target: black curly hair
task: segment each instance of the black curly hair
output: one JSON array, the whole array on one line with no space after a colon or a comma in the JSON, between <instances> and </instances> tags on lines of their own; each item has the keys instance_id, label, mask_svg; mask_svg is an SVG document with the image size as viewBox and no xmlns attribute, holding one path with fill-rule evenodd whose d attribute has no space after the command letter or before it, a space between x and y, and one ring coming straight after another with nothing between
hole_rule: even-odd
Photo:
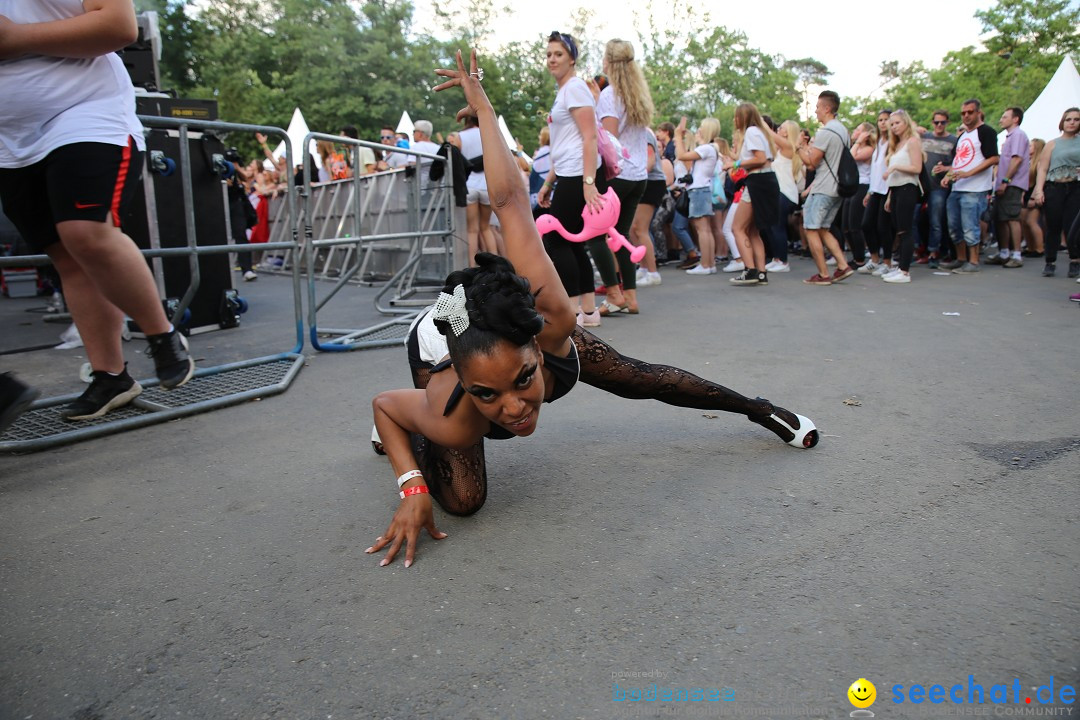
<instances>
[{"instance_id":1,"label":"black curly hair","mask_svg":"<svg viewBox=\"0 0 1080 720\"><path fill-rule=\"evenodd\" d=\"M516 274L513 265L505 258L490 253L480 252L475 257L477 267L452 272L447 278L443 291L451 295L459 284L464 287L470 326L459 336L454 335L449 322L435 319L434 325L446 338L451 357L458 363L476 354L489 354L501 338L521 348L534 340L544 327L544 317L536 310L534 297L527 279Z\"/></svg>"}]
</instances>

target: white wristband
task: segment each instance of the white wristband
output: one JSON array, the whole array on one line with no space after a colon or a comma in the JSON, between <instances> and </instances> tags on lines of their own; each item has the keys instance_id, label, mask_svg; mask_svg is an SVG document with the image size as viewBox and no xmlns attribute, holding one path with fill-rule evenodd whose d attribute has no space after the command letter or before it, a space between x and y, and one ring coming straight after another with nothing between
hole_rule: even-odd
<instances>
[{"instance_id":1,"label":"white wristband","mask_svg":"<svg viewBox=\"0 0 1080 720\"><path fill-rule=\"evenodd\" d=\"M400 489L405 483L414 478L422 477L423 473L419 470L412 470L402 474L402 475L397 478L397 485Z\"/></svg>"}]
</instances>

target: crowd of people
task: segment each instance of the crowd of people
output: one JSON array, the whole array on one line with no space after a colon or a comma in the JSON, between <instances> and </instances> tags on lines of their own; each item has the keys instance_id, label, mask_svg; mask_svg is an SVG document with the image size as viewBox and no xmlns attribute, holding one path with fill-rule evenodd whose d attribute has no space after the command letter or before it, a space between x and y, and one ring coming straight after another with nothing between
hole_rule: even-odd
<instances>
[{"instance_id":1,"label":"crowd of people","mask_svg":"<svg viewBox=\"0 0 1080 720\"><path fill-rule=\"evenodd\" d=\"M546 64L557 89L535 153L526 164L519 144L516 154L530 190L535 214L551 213L565 232L545 233L543 242L584 327L597 327L605 315L640 312L637 289L662 283L659 266L674 262L690 276L729 273L734 286L768 286L770 273L790 273L789 255L811 257L816 271L803 282L820 287L842 282L857 272L894 284L910 284L913 264L968 276L988 265L1021 268L1025 259L1044 258L1043 276L1055 276L1059 250L1068 247L1068 278L1080 278L1080 139L1080 110L1069 108L1062 114L1058 139L1029 139L1022 128L1024 109L1010 106L1002 112L998 127L1007 134L1001 147L978 98L962 103L957 124L947 108L933 112L929 131L903 109L883 109L850 131L838 118L842 100L833 90L820 93L815 109L817 128L813 134L794 119L773 119L748 101L736 107L730 144L716 118L652 125L657 112L631 43L613 39L604 47L603 74L587 81L577 74L578 45L572 36L554 31L546 47ZM466 117L463 143L469 203L469 259L479 250L504 255L505 244L493 223L482 170L470 166L483 152L475 122ZM603 235L580 242L571 240L583 231L582 211L599 211L610 186L621 203L616 230L647 251L639 265L631 261L628 249L610 250ZM982 247L997 250L981 259ZM613 144L622 155L604 153Z\"/></svg>"}]
</instances>

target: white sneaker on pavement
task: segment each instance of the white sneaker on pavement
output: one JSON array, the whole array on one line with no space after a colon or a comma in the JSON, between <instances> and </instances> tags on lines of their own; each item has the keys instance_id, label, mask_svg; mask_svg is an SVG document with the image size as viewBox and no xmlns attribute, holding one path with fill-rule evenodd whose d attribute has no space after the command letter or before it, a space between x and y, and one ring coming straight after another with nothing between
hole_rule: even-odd
<instances>
[{"instance_id":1,"label":"white sneaker on pavement","mask_svg":"<svg viewBox=\"0 0 1080 720\"><path fill-rule=\"evenodd\" d=\"M742 272L745 268L744 263L740 260L732 260L721 270L725 273L731 273Z\"/></svg>"}]
</instances>

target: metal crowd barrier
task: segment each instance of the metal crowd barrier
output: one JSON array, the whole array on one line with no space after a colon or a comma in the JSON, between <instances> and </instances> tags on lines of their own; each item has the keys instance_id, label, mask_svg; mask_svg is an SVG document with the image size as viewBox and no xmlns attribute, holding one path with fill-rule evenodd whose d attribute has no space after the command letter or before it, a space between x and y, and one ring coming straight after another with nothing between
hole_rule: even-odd
<instances>
[{"instance_id":1,"label":"metal crowd barrier","mask_svg":"<svg viewBox=\"0 0 1080 720\"><path fill-rule=\"evenodd\" d=\"M280 353L197 370L194 377L184 386L166 393L158 388L156 379L138 381L147 390L128 405L94 420L69 423L60 418L60 408L78 396L69 395L37 400L0 439L0 452L31 452L162 422L284 392L303 366L304 358L300 353L304 342L300 276L298 268L293 270L293 284L296 343L291 349ZM198 290L200 282L198 255L236 253L237 245L197 245L189 131L258 132L285 139L287 163L292 167L293 151L286 131L276 127L218 122L201 122L158 117L138 116L144 127L179 131L179 165L181 173L187 246L182 248L157 248L141 251L146 258L189 257L190 283L172 316L181 318ZM292 185L286 190L286 211L293 227L292 237L261 245L259 249L295 251L298 243L296 227L297 205ZM47 255L0 257L0 267L25 267L51 264ZM144 168L144 181L152 192L153 181L148 168Z\"/></svg>"},{"instance_id":2,"label":"metal crowd barrier","mask_svg":"<svg viewBox=\"0 0 1080 720\"><path fill-rule=\"evenodd\" d=\"M401 168L385 172L314 186L310 181L310 153L305 153L304 183L301 198L304 239L302 246L303 258L292 258L292 266L304 265L308 282L308 325L312 347L322 351L345 351L401 344L418 309L429 304L454 266L452 167L449 158L410 149L397 148L393 151L415 158L414 172ZM364 273L371 271L376 253L397 250L405 260L384 283L374 299L376 311L394 318L365 328L354 329L318 327L318 314L351 280L371 281ZM318 133L309 133L302 143L306 149L312 140L324 140L352 146L354 168L359 166L359 148L386 151L387 145ZM446 163L442 182L430 183L425 177L431 162ZM335 281L323 298L317 298L316 283L318 279ZM425 257L437 260L425 269L431 277L423 277Z\"/></svg>"}]
</instances>

